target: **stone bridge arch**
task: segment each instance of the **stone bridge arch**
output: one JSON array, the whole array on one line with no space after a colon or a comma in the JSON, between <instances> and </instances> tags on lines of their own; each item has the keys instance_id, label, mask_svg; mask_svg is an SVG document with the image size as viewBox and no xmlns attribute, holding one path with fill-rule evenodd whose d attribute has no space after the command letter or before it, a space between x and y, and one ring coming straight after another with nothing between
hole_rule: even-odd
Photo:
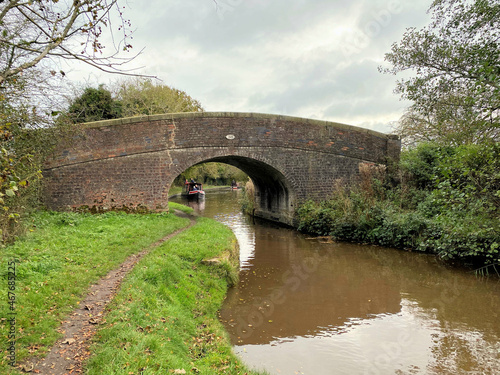
<instances>
[{"instance_id":1,"label":"stone bridge arch","mask_svg":"<svg viewBox=\"0 0 500 375\"><path fill-rule=\"evenodd\" d=\"M81 125L81 132L71 140L60 144L45 165L45 202L49 208L59 210L87 207L98 211L124 208L133 210L142 207L152 210L164 210L168 202L168 192L175 177L192 165L210 161L226 163L240 168L252 178L256 187L256 216L292 225L295 208L300 201L307 199L320 200L331 194L334 180L351 178L359 173L359 164L364 162L382 164L399 157L400 143L397 137L343 124L284 116L249 113L207 113L202 112L159 115L103 121Z\"/></svg>"},{"instance_id":2,"label":"stone bridge arch","mask_svg":"<svg viewBox=\"0 0 500 375\"><path fill-rule=\"evenodd\" d=\"M232 154L222 156L218 156L211 158L202 160L194 165L209 162L216 162L228 164L237 167L247 174L252 180L255 187L255 208L253 214L260 217L289 224L293 223L293 216L297 201L296 196L297 186L294 186L293 180L287 177L287 172L280 167L274 160L268 160L264 155L252 155L252 157ZM192 166L190 165L182 171Z\"/></svg>"}]
</instances>

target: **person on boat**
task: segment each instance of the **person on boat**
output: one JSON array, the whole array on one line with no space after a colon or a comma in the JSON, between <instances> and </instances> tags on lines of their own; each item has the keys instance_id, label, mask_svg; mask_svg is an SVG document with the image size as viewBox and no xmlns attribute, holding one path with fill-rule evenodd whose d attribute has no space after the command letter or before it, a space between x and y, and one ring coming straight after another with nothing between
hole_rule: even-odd
<instances>
[{"instance_id":1,"label":"person on boat","mask_svg":"<svg viewBox=\"0 0 500 375\"><path fill-rule=\"evenodd\" d=\"M237 187L236 181L233 179L231 183L231 186L232 188Z\"/></svg>"},{"instance_id":2,"label":"person on boat","mask_svg":"<svg viewBox=\"0 0 500 375\"><path fill-rule=\"evenodd\" d=\"M194 185L192 190L194 191L198 191L199 190L197 185Z\"/></svg>"},{"instance_id":3,"label":"person on boat","mask_svg":"<svg viewBox=\"0 0 500 375\"><path fill-rule=\"evenodd\" d=\"M194 179L192 177L191 179L191 183L195 184L196 183Z\"/></svg>"}]
</instances>

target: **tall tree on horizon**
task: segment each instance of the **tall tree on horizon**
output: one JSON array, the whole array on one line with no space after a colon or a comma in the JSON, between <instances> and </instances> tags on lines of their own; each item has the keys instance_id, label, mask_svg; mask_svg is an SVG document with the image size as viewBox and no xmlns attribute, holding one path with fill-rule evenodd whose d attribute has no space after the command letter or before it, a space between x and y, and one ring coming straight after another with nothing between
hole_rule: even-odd
<instances>
[{"instance_id":1,"label":"tall tree on horizon","mask_svg":"<svg viewBox=\"0 0 500 375\"><path fill-rule=\"evenodd\" d=\"M168 113L189 112L201 112L203 109L199 101L191 97L184 91L164 85L151 79L138 77L120 81L113 90L117 99L122 103L122 113L123 117L131 117L141 115L148 115Z\"/></svg>"},{"instance_id":2,"label":"tall tree on horizon","mask_svg":"<svg viewBox=\"0 0 500 375\"><path fill-rule=\"evenodd\" d=\"M397 74L406 71L414 72L415 76L398 80L395 92L412 103L398 124L397 132L409 142L414 142L430 140L452 145L500 141L500 0L435 0L428 11L432 14L432 22L420 30L413 28L408 29L400 42L392 45L391 52L386 54L385 59L393 68L380 68L385 73Z\"/></svg>"}]
</instances>

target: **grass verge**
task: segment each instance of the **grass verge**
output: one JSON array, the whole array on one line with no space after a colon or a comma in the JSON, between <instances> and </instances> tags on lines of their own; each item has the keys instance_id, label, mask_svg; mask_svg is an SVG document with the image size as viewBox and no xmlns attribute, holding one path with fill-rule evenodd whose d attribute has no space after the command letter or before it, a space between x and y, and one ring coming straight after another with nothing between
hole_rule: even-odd
<instances>
[{"instance_id":1,"label":"grass verge","mask_svg":"<svg viewBox=\"0 0 500 375\"><path fill-rule=\"evenodd\" d=\"M217 312L225 297L228 285L235 282L235 276L237 260L236 244L233 233L222 224L206 218L199 218L196 225L155 249L140 261L124 281L121 289L108 307L106 322L98 333L91 349L93 354L87 365L87 374L155 374L166 373L235 374L253 374L240 364L232 352L228 337L217 317Z\"/></svg>"},{"instance_id":2,"label":"grass verge","mask_svg":"<svg viewBox=\"0 0 500 375\"><path fill-rule=\"evenodd\" d=\"M183 212L187 214L192 214L194 213L194 209L190 207L180 204L173 202L169 202L169 208L172 213L174 209L175 210Z\"/></svg>"},{"instance_id":3,"label":"grass verge","mask_svg":"<svg viewBox=\"0 0 500 375\"><path fill-rule=\"evenodd\" d=\"M0 374L16 373L8 363L9 330L14 326L16 360L19 362L28 357L44 354L61 335L56 331L62 320L73 310L80 299L85 296L90 285L119 265L130 255L138 252L178 229L188 225L189 220L169 214L157 214L137 215L118 213L109 213L98 215L67 213L39 212L30 217L30 233L1 251L1 278L0 291L2 298L0 305L0 331L2 338L2 355L0 359ZM16 259L16 272L15 285L8 282L8 263ZM13 312L7 299L9 287L13 287L15 302ZM15 325L7 319L12 317L15 312Z\"/></svg>"}]
</instances>

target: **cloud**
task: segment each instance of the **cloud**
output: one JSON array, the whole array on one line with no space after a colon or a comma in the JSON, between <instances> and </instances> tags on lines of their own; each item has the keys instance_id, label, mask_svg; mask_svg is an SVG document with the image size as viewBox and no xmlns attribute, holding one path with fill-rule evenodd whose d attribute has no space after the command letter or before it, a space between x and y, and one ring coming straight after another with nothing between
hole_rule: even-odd
<instances>
[{"instance_id":1,"label":"cloud","mask_svg":"<svg viewBox=\"0 0 500 375\"><path fill-rule=\"evenodd\" d=\"M396 119L402 114L402 102L392 93L396 78L379 73L377 69L392 44L400 40L405 28L424 25L428 21L426 11L428 4L411 0L356 0L349 2L342 0L216 0L200 0L196 1L156 0L141 2L130 2L128 13L136 30L134 45L147 47L144 54L137 59L137 64L145 66L144 73L156 75L167 84L183 90L200 101L206 110L264 112L316 118L372 127L387 130L387 123Z\"/></svg>"}]
</instances>

